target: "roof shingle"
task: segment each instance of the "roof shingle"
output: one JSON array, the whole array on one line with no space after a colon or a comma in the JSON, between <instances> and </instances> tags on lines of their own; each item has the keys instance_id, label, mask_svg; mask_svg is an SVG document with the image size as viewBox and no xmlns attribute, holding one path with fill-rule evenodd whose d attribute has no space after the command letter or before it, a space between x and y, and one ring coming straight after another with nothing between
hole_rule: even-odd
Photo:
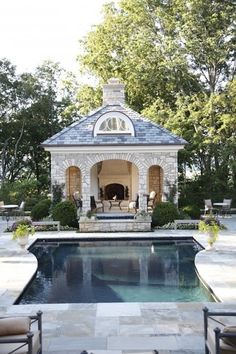
<instances>
[{"instance_id":1,"label":"roof shingle","mask_svg":"<svg viewBox=\"0 0 236 354\"><path fill-rule=\"evenodd\" d=\"M157 124L150 121L133 110L122 105L107 105L100 108L86 117L76 122L65 128L42 143L43 147L50 146L85 146L114 145L182 145L187 144L185 140L171 133L171 132ZM93 129L98 118L105 113L113 112L118 111L127 115L133 123L135 131L135 136L128 135L108 134L93 136Z\"/></svg>"}]
</instances>

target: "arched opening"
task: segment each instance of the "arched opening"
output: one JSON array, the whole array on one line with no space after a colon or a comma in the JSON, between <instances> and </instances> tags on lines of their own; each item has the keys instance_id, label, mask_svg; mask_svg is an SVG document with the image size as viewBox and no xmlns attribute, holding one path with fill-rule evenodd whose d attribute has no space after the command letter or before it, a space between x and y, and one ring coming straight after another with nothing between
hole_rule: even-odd
<instances>
[{"instance_id":1,"label":"arched opening","mask_svg":"<svg viewBox=\"0 0 236 354\"><path fill-rule=\"evenodd\" d=\"M91 168L90 175L90 194L96 197L94 199L111 200L116 195L118 200L126 201L128 206L129 200L135 200L138 192L139 182L139 176L138 169L132 162L124 160L118 159L111 159L98 162ZM121 204L125 206L125 203Z\"/></svg>"},{"instance_id":2,"label":"arched opening","mask_svg":"<svg viewBox=\"0 0 236 354\"><path fill-rule=\"evenodd\" d=\"M71 199L72 195L75 191L77 191L81 192L81 172L79 168L75 166L70 166L66 171L66 191L67 197Z\"/></svg>"},{"instance_id":3,"label":"arched opening","mask_svg":"<svg viewBox=\"0 0 236 354\"><path fill-rule=\"evenodd\" d=\"M148 171L148 193L150 193L153 191L157 192L156 193L155 201L157 202L161 202L162 201L163 189L163 169L158 165L154 165L150 167Z\"/></svg>"}]
</instances>

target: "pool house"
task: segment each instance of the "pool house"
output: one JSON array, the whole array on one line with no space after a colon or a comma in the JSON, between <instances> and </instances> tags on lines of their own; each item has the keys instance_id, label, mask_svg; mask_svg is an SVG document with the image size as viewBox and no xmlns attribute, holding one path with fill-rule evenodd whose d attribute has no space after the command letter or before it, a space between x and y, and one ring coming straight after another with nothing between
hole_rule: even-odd
<instances>
[{"instance_id":1,"label":"pool house","mask_svg":"<svg viewBox=\"0 0 236 354\"><path fill-rule=\"evenodd\" d=\"M156 201L165 201L172 186L177 184L177 152L184 147L186 141L134 111L125 105L125 97L124 84L117 79L111 79L103 88L103 105L95 111L77 121L43 142L42 147L51 154L51 178L52 184L57 183L64 185L65 197L69 198L78 190L83 200L83 211L85 212L91 209L91 195L96 200L100 199L109 201L115 197L117 200L129 202L139 197L139 210L147 210L147 196L150 192L155 191Z\"/></svg>"}]
</instances>

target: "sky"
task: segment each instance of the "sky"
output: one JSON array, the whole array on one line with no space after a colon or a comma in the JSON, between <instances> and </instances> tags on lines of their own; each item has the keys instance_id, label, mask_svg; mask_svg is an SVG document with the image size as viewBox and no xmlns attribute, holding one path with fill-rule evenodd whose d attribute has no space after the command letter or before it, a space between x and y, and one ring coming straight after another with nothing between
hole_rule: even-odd
<instances>
[{"instance_id":1,"label":"sky","mask_svg":"<svg viewBox=\"0 0 236 354\"><path fill-rule=\"evenodd\" d=\"M76 73L78 70L78 65L76 62L76 57L79 52L79 45L78 41L90 30L92 26L98 23L102 20L102 5L109 1L107 0L0 0L0 58L6 58L17 67L17 72L32 71L45 60L50 60L60 62L63 67Z\"/></svg>"}]
</instances>

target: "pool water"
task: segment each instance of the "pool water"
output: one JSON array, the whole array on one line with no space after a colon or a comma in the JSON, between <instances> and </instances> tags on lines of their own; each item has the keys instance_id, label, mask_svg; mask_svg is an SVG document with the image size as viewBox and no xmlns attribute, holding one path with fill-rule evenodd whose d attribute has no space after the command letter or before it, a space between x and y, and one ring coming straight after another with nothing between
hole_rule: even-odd
<instances>
[{"instance_id":1,"label":"pool water","mask_svg":"<svg viewBox=\"0 0 236 354\"><path fill-rule=\"evenodd\" d=\"M16 302L20 304L41 303L86 303L109 302L163 302L214 301L210 293L201 283L195 271L194 262L195 255L199 250L199 245L192 241L164 241L160 240L140 241L81 241L77 242L65 240L57 241L45 240L36 242L30 250L38 258L38 270L36 275Z\"/></svg>"}]
</instances>

